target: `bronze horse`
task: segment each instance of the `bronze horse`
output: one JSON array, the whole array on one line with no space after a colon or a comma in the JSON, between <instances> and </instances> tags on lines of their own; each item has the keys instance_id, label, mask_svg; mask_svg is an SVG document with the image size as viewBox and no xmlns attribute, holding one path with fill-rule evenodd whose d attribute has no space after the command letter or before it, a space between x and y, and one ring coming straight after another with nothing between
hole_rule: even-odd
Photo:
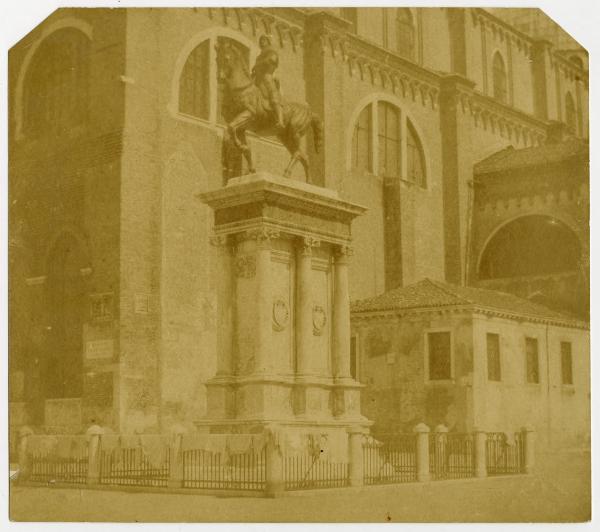
<instances>
[{"instance_id":1,"label":"bronze horse","mask_svg":"<svg viewBox=\"0 0 600 532\"><path fill-rule=\"evenodd\" d=\"M264 131L274 127L275 120L271 111L268 99L255 84L249 72L246 62L237 49L227 42L216 46L219 81L225 85L225 94L223 104L228 116L234 117L227 123L229 142L242 153L247 162L249 174L255 172L251 151L246 139L246 130L250 129L255 132ZM290 177L295 165L299 160L304 169L306 181L310 181L308 159L301 146L301 141L311 126L313 132L315 151L318 153L322 146L323 129L321 119L305 104L283 101L283 128L277 130L276 134L292 157L284 172L284 177ZM228 161L224 161L227 169L229 167Z\"/></svg>"}]
</instances>

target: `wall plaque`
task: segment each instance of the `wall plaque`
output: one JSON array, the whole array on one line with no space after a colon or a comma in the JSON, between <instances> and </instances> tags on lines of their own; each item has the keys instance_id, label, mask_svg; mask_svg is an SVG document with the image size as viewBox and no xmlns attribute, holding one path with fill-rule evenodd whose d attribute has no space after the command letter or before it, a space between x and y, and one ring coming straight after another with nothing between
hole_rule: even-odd
<instances>
[{"instance_id":1,"label":"wall plaque","mask_svg":"<svg viewBox=\"0 0 600 532\"><path fill-rule=\"evenodd\" d=\"M102 340L94 340L86 342L85 353L85 358L89 360L107 359L111 359L114 354L114 341L111 339L104 339Z\"/></svg>"}]
</instances>

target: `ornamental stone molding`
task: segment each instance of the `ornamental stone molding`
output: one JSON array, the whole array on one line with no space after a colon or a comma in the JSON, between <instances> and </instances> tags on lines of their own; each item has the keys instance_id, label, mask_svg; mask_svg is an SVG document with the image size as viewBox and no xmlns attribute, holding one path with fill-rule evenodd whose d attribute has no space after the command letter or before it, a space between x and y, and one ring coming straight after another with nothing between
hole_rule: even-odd
<instances>
[{"instance_id":1,"label":"ornamental stone molding","mask_svg":"<svg viewBox=\"0 0 600 532\"><path fill-rule=\"evenodd\" d=\"M259 246L270 246L272 240L276 239L281 237L281 232L277 229L269 227L262 226L262 227L255 228L244 231L242 238L246 240L255 240Z\"/></svg>"},{"instance_id":2,"label":"ornamental stone molding","mask_svg":"<svg viewBox=\"0 0 600 532\"><path fill-rule=\"evenodd\" d=\"M232 8L208 7L208 15L213 21L241 32L255 38L261 34L265 34L275 38L272 42L278 44L280 48L290 47L296 53L303 45L303 35L302 26L305 15L301 11L291 8L281 8L276 11L283 14L285 18L280 17L268 9L252 8Z\"/></svg>"},{"instance_id":3,"label":"ornamental stone molding","mask_svg":"<svg viewBox=\"0 0 600 532\"><path fill-rule=\"evenodd\" d=\"M313 306L312 318L313 326L313 335L317 336L321 336L324 330L327 323L327 316L325 310L323 306L318 304Z\"/></svg>"},{"instance_id":4,"label":"ornamental stone molding","mask_svg":"<svg viewBox=\"0 0 600 532\"><path fill-rule=\"evenodd\" d=\"M290 312L289 307L287 303L284 298L280 297L276 297L273 302L272 317L273 329L279 332L284 330L287 326L289 322L290 318Z\"/></svg>"}]
</instances>

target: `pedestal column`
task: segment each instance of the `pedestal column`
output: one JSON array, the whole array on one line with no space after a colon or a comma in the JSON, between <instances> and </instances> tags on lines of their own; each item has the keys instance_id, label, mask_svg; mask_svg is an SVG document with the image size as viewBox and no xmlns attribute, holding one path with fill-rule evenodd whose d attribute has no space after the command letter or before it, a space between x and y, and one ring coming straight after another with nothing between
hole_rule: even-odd
<instances>
[{"instance_id":1,"label":"pedestal column","mask_svg":"<svg viewBox=\"0 0 600 532\"><path fill-rule=\"evenodd\" d=\"M256 296L257 328L257 342L254 355L255 359L254 374L266 374L272 369L269 360L272 331L272 321L273 303L272 298L271 257L272 239L279 237L280 233L276 230L263 227L249 231L245 234L256 241L256 283L257 291Z\"/></svg>"},{"instance_id":2,"label":"pedestal column","mask_svg":"<svg viewBox=\"0 0 600 532\"><path fill-rule=\"evenodd\" d=\"M339 246L335 253L334 272L334 294L333 317L333 339L334 361L334 375L337 380L351 380L350 365L350 303L348 283L348 260L352 253L352 249L348 246Z\"/></svg>"},{"instance_id":3,"label":"pedestal column","mask_svg":"<svg viewBox=\"0 0 600 532\"><path fill-rule=\"evenodd\" d=\"M296 328L297 372L298 376L305 376L314 374L313 351L312 345L313 329L312 309L313 303L312 288L312 262L313 248L319 246L319 241L311 237L304 237L301 240L296 252L297 299Z\"/></svg>"},{"instance_id":4,"label":"pedestal column","mask_svg":"<svg viewBox=\"0 0 600 532\"><path fill-rule=\"evenodd\" d=\"M232 303L233 299L232 294L232 247L229 242L228 237L223 235L216 235L210 238L210 244L217 248L217 269L216 273L217 283L217 369L216 376L219 377L231 375L233 371L232 356L232 340L233 336L232 317Z\"/></svg>"}]
</instances>

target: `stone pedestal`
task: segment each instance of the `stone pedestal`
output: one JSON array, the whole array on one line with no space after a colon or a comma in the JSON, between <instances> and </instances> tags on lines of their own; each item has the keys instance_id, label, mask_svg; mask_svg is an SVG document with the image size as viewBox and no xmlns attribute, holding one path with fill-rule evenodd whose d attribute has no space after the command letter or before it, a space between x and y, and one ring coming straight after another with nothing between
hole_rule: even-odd
<instances>
[{"instance_id":1,"label":"stone pedestal","mask_svg":"<svg viewBox=\"0 0 600 532\"><path fill-rule=\"evenodd\" d=\"M340 442L339 446L347 454L347 427L370 424L360 413L360 384L350 376L350 318L347 270L350 255L351 221L364 212L365 208L341 200L334 191L264 173L258 173L229 180L227 186L200 196L214 211L214 235L211 242L219 247L220 275L218 282L218 374L208 382L208 416L196 424L211 432L262 432L265 426L274 423L289 437L317 432Z\"/></svg>"}]
</instances>

